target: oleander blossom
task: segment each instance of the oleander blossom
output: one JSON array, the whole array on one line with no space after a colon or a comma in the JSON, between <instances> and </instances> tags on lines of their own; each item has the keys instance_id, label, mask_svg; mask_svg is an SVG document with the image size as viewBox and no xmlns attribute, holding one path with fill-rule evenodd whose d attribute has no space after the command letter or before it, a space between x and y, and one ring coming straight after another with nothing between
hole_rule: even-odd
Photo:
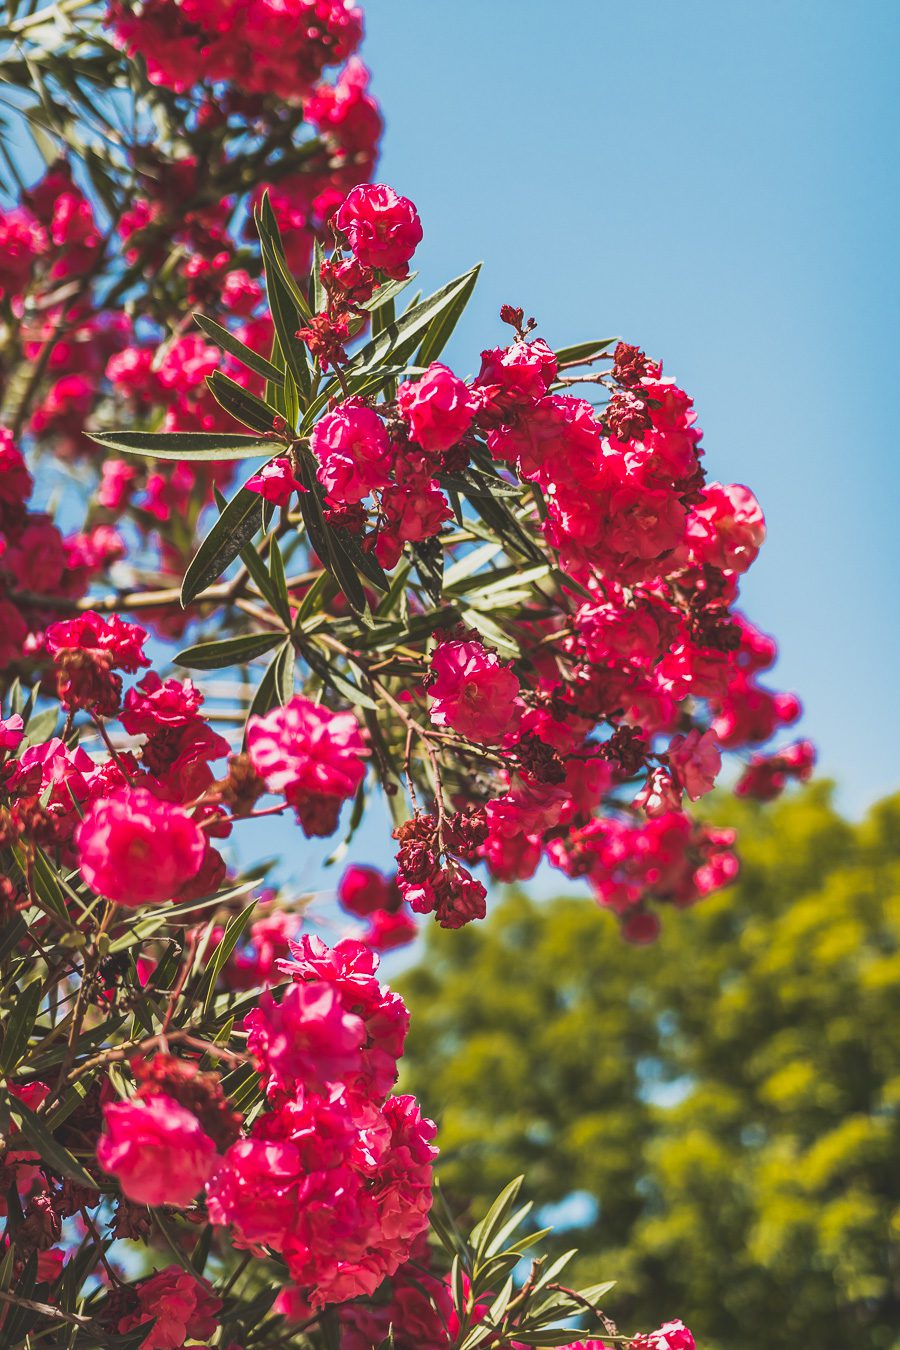
<instances>
[{"instance_id":1,"label":"oleander blossom","mask_svg":"<svg viewBox=\"0 0 900 1350\"><path fill-rule=\"evenodd\" d=\"M341 803L354 794L365 776L368 751L358 722L352 713L337 713L296 694L283 706L262 717L254 716L248 721L247 744L253 766L271 792L284 796L308 835L328 835L336 828Z\"/></svg>"},{"instance_id":2,"label":"oleander blossom","mask_svg":"<svg viewBox=\"0 0 900 1350\"><path fill-rule=\"evenodd\" d=\"M714 730L702 731L694 728L685 735L678 735L672 738L668 750L669 764L690 800L695 801L713 789L722 761Z\"/></svg>"},{"instance_id":3,"label":"oleander blossom","mask_svg":"<svg viewBox=\"0 0 900 1350\"><path fill-rule=\"evenodd\" d=\"M420 220L414 204L388 186L379 184L360 184L350 192L333 217L333 225L345 237L354 256L364 265L375 269L394 279L407 277L409 261L423 236Z\"/></svg>"},{"instance_id":4,"label":"oleander blossom","mask_svg":"<svg viewBox=\"0 0 900 1350\"><path fill-rule=\"evenodd\" d=\"M79 868L84 879L97 893L126 906L133 907L170 899L199 872L206 850L206 840L200 827L181 807L160 799L146 788L123 788L96 802L78 828L76 838Z\"/></svg>"},{"instance_id":5,"label":"oleander blossom","mask_svg":"<svg viewBox=\"0 0 900 1350\"><path fill-rule=\"evenodd\" d=\"M520 717L519 682L514 672L478 641L453 641L440 643L432 656L431 669L433 677L429 692L432 702L430 716L433 725L450 728L471 740L488 745L500 742L514 727Z\"/></svg>"},{"instance_id":6,"label":"oleander blossom","mask_svg":"<svg viewBox=\"0 0 900 1350\"><path fill-rule=\"evenodd\" d=\"M181 1350L187 1341L209 1340L218 1328L217 1316L222 1306L221 1300L215 1295L209 1282L187 1273L179 1265L170 1265L132 1287L137 1299L137 1306L117 1320L116 1329L123 1334L147 1323L154 1323L140 1344L140 1350Z\"/></svg>"},{"instance_id":7,"label":"oleander blossom","mask_svg":"<svg viewBox=\"0 0 900 1350\"><path fill-rule=\"evenodd\" d=\"M397 400L398 406L409 426L410 438L428 452L439 453L448 450L457 443L468 430L479 403L467 386L444 364L433 363L417 382L403 382L398 391Z\"/></svg>"},{"instance_id":8,"label":"oleander blossom","mask_svg":"<svg viewBox=\"0 0 900 1350\"><path fill-rule=\"evenodd\" d=\"M307 490L294 475L290 460L283 456L272 460L245 482L246 490L259 494L265 500L279 507L287 506L295 492L303 493Z\"/></svg>"},{"instance_id":9,"label":"oleander blossom","mask_svg":"<svg viewBox=\"0 0 900 1350\"><path fill-rule=\"evenodd\" d=\"M271 1109L256 1117L249 1135L229 1147L206 1189L211 1222L228 1227L238 1247L269 1246L283 1254L299 1298L314 1309L372 1292L408 1258L413 1241L428 1227L435 1126L423 1118L413 1097L390 1095L409 1019L403 1001L376 980L377 959L363 944L347 941L330 950L320 939L304 938L291 943L291 957L276 964L292 981L280 1001L268 993L246 1019L247 1045L257 1064Z\"/></svg>"},{"instance_id":10,"label":"oleander blossom","mask_svg":"<svg viewBox=\"0 0 900 1350\"><path fill-rule=\"evenodd\" d=\"M332 503L353 504L362 501L374 489L387 486L392 459L391 444L384 424L375 412L356 401L350 400L320 419L312 433L310 447L318 462L317 475Z\"/></svg>"},{"instance_id":11,"label":"oleander blossom","mask_svg":"<svg viewBox=\"0 0 900 1350\"><path fill-rule=\"evenodd\" d=\"M97 1156L101 1166L116 1176L124 1194L137 1203L157 1206L166 1204L184 1208L191 1203L210 1176L217 1155L215 1143L205 1132L194 1114L165 1093L156 1093L138 1099L107 1104L104 1108L105 1132L98 1143Z\"/></svg>"},{"instance_id":12,"label":"oleander blossom","mask_svg":"<svg viewBox=\"0 0 900 1350\"><path fill-rule=\"evenodd\" d=\"M273 94L287 101L298 101L309 92L326 67L345 61L360 44L363 29L362 12L346 0L221 0L145 0L138 13L126 0L110 0L107 19L118 42L132 55L139 53L146 59L150 81L181 93L202 80L212 83L229 82L248 93Z\"/></svg>"},{"instance_id":13,"label":"oleander blossom","mask_svg":"<svg viewBox=\"0 0 900 1350\"><path fill-rule=\"evenodd\" d=\"M664 1324L655 1331L633 1337L628 1350L696 1350L695 1340L689 1329L679 1320L674 1320Z\"/></svg>"}]
</instances>

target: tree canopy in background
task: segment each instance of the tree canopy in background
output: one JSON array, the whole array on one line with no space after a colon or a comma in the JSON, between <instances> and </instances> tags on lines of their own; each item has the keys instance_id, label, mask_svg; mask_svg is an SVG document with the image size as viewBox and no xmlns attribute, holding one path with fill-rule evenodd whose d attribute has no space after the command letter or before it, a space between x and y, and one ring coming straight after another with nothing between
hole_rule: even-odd
<instances>
[{"instance_id":1,"label":"tree canopy in background","mask_svg":"<svg viewBox=\"0 0 900 1350\"><path fill-rule=\"evenodd\" d=\"M703 1345L740 1350L900 1345L900 1116L900 796L885 800L858 826L836 814L827 784L817 784L765 815L756 808L728 806L728 822L741 827L742 873L738 885L678 917L652 948L627 947L585 898L564 898L543 904L512 893L484 925L452 935L430 933L426 959L402 981L413 1017L405 1064L406 1083L438 1121L443 1145L440 1175L447 1192L488 1198L508 1175L526 1170L532 1196L588 1222L556 1237L556 1245L581 1249L573 1279L600 1267L618 1272L617 1314L640 1306L652 1315L677 1306ZM595 1217L584 1193L598 1201Z\"/></svg>"}]
</instances>

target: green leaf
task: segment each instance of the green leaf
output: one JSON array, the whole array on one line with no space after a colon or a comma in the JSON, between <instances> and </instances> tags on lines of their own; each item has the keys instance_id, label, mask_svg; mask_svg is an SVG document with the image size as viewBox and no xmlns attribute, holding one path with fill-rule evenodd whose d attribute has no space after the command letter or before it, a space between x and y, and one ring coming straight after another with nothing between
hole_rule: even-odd
<instances>
[{"instance_id":1,"label":"green leaf","mask_svg":"<svg viewBox=\"0 0 900 1350\"><path fill-rule=\"evenodd\" d=\"M27 722L24 735L17 750L17 758L29 747L42 744L52 737L56 728L58 720L58 709L48 709L29 718Z\"/></svg>"},{"instance_id":2,"label":"green leaf","mask_svg":"<svg viewBox=\"0 0 900 1350\"><path fill-rule=\"evenodd\" d=\"M441 355L468 303L476 284L481 264L477 264L467 275L467 278L451 302L434 317L429 325L417 356L417 364L427 367Z\"/></svg>"},{"instance_id":3,"label":"green leaf","mask_svg":"<svg viewBox=\"0 0 900 1350\"><path fill-rule=\"evenodd\" d=\"M262 520L262 497L243 487L225 507L187 569L182 586L181 601L183 608L191 603L204 589L218 578L259 530Z\"/></svg>"},{"instance_id":4,"label":"green leaf","mask_svg":"<svg viewBox=\"0 0 900 1350\"><path fill-rule=\"evenodd\" d=\"M355 683L336 668L334 664L328 661L309 645L303 645L302 655L312 670L316 672L324 682L330 685L353 705L368 708L377 712L379 708L378 704Z\"/></svg>"},{"instance_id":5,"label":"green leaf","mask_svg":"<svg viewBox=\"0 0 900 1350\"><path fill-rule=\"evenodd\" d=\"M299 327L303 326L305 317L284 274L285 266L276 256L265 234L260 232L261 244L266 280L267 293L274 326L283 357L296 382L304 404L308 403L311 391L311 374L306 349L295 335Z\"/></svg>"},{"instance_id":6,"label":"green leaf","mask_svg":"<svg viewBox=\"0 0 900 1350\"><path fill-rule=\"evenodd\" d=\"M613 1280L592 1285L577 1291L579 1297L584 1303L588 1303L596 1308L600 1300L616 1286L617 1281Z\"/></svg>"},{"instance_id":7,"label":"green leaf","mask_svg":"<svg viewBox=\"0 0 900 1350\"><path fill-rule=\"evenodd\" d=\"M418 275L416 271L409 273L407 277L400 280L392 280L380 286L368 301L358 306L374 314L378 309L389 304L415 280Z\"/></svg>"},{"instance_id":8,"label":"green leaf","mask_svg":"<svg viewBox=\"0 0 900 1350\"><path fill-rule=\"evenodd\" d=\"M250 370L275 384L280 385L284 383L284 372L243 343L232 333L214 320L200 313L194 313L193 318L202 331L222 349L235 357Z\"/></svg>"},{"instance_id":9,"label":"green leaf","mask_svg":"<svg viewBox=\"0 0 900 1350\"><path fill-rule=\"evenodd\" d=\"M336 592L337 584L332 574L328 570L323 570L309 587L301 600L295 620L295 631L301 631L305 622L316 613L323 609Z\"/></svg>"},{"instance_id":10,"label":"green leaf","mask_svg":"<svg viewBox=\"0 0 900 1350\"><path fill-rule=\"evenodd\" d=\"M198 998L202 999L204 1017L208 1014L212 1003L217 977L229 959L241 937L245 931L257 906L255 899L249 906L230 920L218 945L205 971Z\"/></svg>"},{"instance_id":11,"label":"green leaf","mask_svg":"<svg viewBox=\"0 0 900 1350\"><path fill-rule=\"evenodd\" d=\"M264 562L260 553L251 543L241 550L240 557L261 594L266 599L273 611L281 617L286 626L290 627L290 620L289 609L286 617L281 613L282 603L277 590L273 584L271 575ZM270 547L276 547L274 539L270 537L269 541Z\"/></svg>"},{"instance_id":12,"label":"green leaf","mask_svg":"<svg viewBox=\"0 0 900 1350\"><path fill-rule=\"evenodd\" d=\"M142 455L160 459L175 460L225 461L252 458L271 458L278 448L272 441L240 434L188 432L158 433L122 430L93 434L90 438L106 448L120 453Z\"/></svg>"},{"instance_id":13,"label":"green leaf","mask_svg":"<svg viewBox=\"0 0 900 1350\"><path fill-rule=\"evenodd\" d=\"M428 331L433 322L446 311L452 308L460 293L471 289L473 281L481 267L478 265L448 283L430 296L416 304L401 317L363 347L345 367L345 375L369 370L381 364L402 343L407 343Z\"/></svg>"},{"instance_id":14,"label":"green leaf","mask_svg":"<svg viewBox=\"0 0 900 1350\"><path fill-rule=\"evenodd\" d=\"M286 704L294 694L295 649L292 642L286 642L280 650L276 658L275 667L275 689L277 700L281 705Z\"/></svg>"},{"instance_id":15,"label":"green leaf","mask_svg":"<svg viewBox=\"0 0 900 1350\"><path fill-rule=\"evenodd\" d=\"M287 702L293 691L294 650L292 641L285 641L277 651L258 685L248 710L248 718L255 715L263 716L277 704Z\"/></svg>"},{"instance_id":16,"label":"green leaf","mask_svg":"<svg viewBox=\"0 0 900 1350\"><path fill-rule=\"evenodd\" d=\"M50 1132L42 1119L33 1112L17 1098L10 1101L11 1114L19 1121L24 1137L53 1171L68 1177L82 1186L97 1190L98 1183L77 1160Z\"/></svg>"},{"instance_id":17,"label":"green leaf","mask_svg":"<svg viewBox=\"0 0 900 1350\"><path fill-rule=\"evenodd\" d=\"M274 597L274 605L275 611L286 626L290 627L292 622L290 598L287 588L285 568L282 553L277 539L273 536L270 543L269 562L269 575Z\"/></svg>"},{"instance_id":18,"label":"green leaf","mask_svg":"<svg viewBox=\"0 0 900 1350\"><path fill-rule=\"evenodd\" d=\"M309 303L312 311L318 313L325 309L326 296L321 277L321 270L324 259L324 247L321 239L317 237L314 243L313 257L308 286Z\"/></svg>"},{"instance_id":19,"label":"green leaf","mask_svg":"<svg viewBox=\"0 0 900 1350\"><path fill-rule=\"evenodd\" d=\"M266 190L255 218L262 248L269 252L290 292L292 299L303 318L307 320L313 316L307 301L289 270L278 224Z\"/></svg>"},{"instance_id":20,"label":"green leaf","mask_svg":"<svg viewBox=\"0 0 900 1350\"><path fill-rule=\"evenodd\" d=\"M582 364L602 353L619 340L616 338L594 341L587 341L558 349L555 353L559 365L567 365Z\"/></svg>"},{"instance_id":21,"label":"green leaf","mask_svg":"<svg viewBox=\"0 0 900 1350\"><path fill-rule=\"evenodd\" d=\"M253 430L260 432L273 432L279 413L270 405L247 390L217 369L207 379L207 385L221 407L237 420ZM269 453L274 453L270 444Z\"/></svg>"},{"instance_id":22,"label":"green leaf","mask_svg":"<svg viewBox=\"0 0 900 1350\"><path fill-rule=\"evenodd\" d=\"M173 658L174 662L189 669L208 670L243 664L269 651L283 639L283 635L277 632L251 634L197 645L183 650Z\"/></svg>"},{"instance_id":23,"label":"green leaf","mask_svg":"<svg viewBox=\"0 0 900 1350\"><path fill-rule=\"evenodd\" d=\"M438 535L412 545L412 552L418 576L427 596L435 605L439 605L442 599L444 551L443 543Z\"/></svg>"},{"instance_id":24,"label":"green leaf","mask_svg":"<svg viewBox=\"0 0 900 1350\"><path fill-rule=\"evenodd\" d=\"M506 1185L492 1204L484 1217L473 1229L470 1236L470 1241L478 1257L483 1256L491 1240L503 1226L512 1211L525 1177L521 1175Z\"/></svg>"},{"instance_id":25,"label":"green leaf","mask_svg":"<svg viewBox=\"0 0 900 1350\"><path fill-rule=\"evenodd\" d=\"M42 993L42 982L38 978L17 995L7 1021L0 1056L0 1067L6 1075L12 1074L26 1050L40 1006Z\"/></svg>"}]
</instances>

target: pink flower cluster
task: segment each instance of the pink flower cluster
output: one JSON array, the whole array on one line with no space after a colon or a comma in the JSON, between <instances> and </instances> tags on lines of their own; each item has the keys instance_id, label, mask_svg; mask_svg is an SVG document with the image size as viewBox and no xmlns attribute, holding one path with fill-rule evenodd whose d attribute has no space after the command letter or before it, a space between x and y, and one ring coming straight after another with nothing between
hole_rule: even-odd
<instances>
[{"instance_id":1,"label":"pink flower cluster","mask_svg":"<svg viewBox=\"0 0 900 1350\"><path fill-rule=\"evenodd\" d=\"M107 19L117 39L132 54L139 54L146 60L151 81L183 93L198 82L231 83L250 93L273 94L285 100L297 100L308 94L326 67L346 61L362 39L362 12L345 0L145 0L138 12L123 0L110 0Z\"/></svg>"},{"instance_id":2,"label":"pink flower cluster","mask_svg":"<svg viewBox=\"0 0 900 1350\"><path fill-rule=\"evenodd\" d=\"M282 795L294 810L307 836L327 835L335 831L342 802L353 796L365 776L365 764L368 751L356 718L350 713L337 713L296 694L284 707L278 707L264 717L251 717L248 724L247 742L252 764L270 792Z\"/></svg>"},{"instance_id":3,"label":"pink flower cluster","mask_svg":"<svg viewBox=\"0 0 900 1350\"><path fill-rule=\"evenodd\" d=\"M427 1228L435 1127L421 1116L413 1097L390 1096L409 1019L402 1001L376 980L377 959L362 944L346 941L331 950L316 938L291 943L292 957L277 964L293 981L279 1002L269 993L247 1017L248 1049L255 1056L271 1108L256 1119L248 1136L232 1145L208 1185L208 1210L214 1223L229 1226L236 1244L251 1249L267 1246L283 1254L295 1286L293 1306L318 1308L372 1292L407 1259L413 1240Z\"/></svg>"}]
</instances>

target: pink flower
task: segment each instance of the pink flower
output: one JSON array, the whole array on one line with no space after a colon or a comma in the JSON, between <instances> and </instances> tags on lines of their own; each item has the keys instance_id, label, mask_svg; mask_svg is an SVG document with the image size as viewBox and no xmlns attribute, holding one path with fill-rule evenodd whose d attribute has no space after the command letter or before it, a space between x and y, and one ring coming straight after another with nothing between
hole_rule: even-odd
<instances>
[{"instance_id":1,"label":"pink flower","mask_svg":"<svg viewBox=\"0 0 900 1350\"><path fill-rule=\"evenodd\" d=\"M290 945L292 958L275 962L280 973L303 985L322 984L334 988L344 1009L364 1019L366 1034L359 1084L369 1096L382 1100L396 1081L397 1069L409 1023L409 1014L401 997L377 980L378 957L361 942L346 939L330 949L318 938L303 937Z\"/></svg>"},{"instance_id":2,"label":"pink flower","mask_svg":"<svg viewBox=\"0 0 900 1350\"><path fill-rule=\"evenodd\" d=\"M153 734L163 729L183 727L197 719L203 697L190 680L179 681L173 678L163 681L155 671L149 671L136 686L127 692L121 717L122 725L130 735Z\"/></svg>"},{"instance_id":3,"label":"pink flower","mask_svg":"<svg viewBox=\"0 0 900 1350\"><path fill-rule=\"evenodd\" d=\"M253 765L271 792L284 795L286 800L296 811L308 834L327 834L336 827L340 802L352 796L365 776L368 751L357 720L352 713L337 713L296 694L285 706L273 709L266 717L252 717L248 723L247 744Z\"/></svg>"},{"instance_id":4,"label":"pink flower","mask_svg":"<svg viewBox=\"0 0 900 1350\"><path fill-rule=\"evenodd\" d=\"M138 1203L156 1206L166 1204L185 1207L192 1202L211 1174L217 1154L214 1142L204 1131L195 1115L167 1094L159 1093L145 1097L111 1103L104 1106L105 1132L98 1142L97 1157L105 1171L115 1174L125 1196Z\"/></svg>"},{"instance_id":5,"label":"pink flower","mask_svg":"<svg viewBox=\"0 0 900 1350\"><path fill-rule=\"evenodd\" d=\"M495 653L489 653L480 642L442 642L433 653L431 668L434 678L428 691L432 699L431 720L435 726L449 727L470 739L485 744L496 744L514 727L521 714L518 679L508 667L501 664Z\"/></svg>"},{"instance_id":6,"label":"pink flower","mask_svg":"<svg viewBox=\"0 0 900 1350\"><path fill-rule=\"evenodd\" d=\"M24 723L22 717L17 714L12 714L7 720L0 720L0 750L8 750L18 748L24 736Z\"/></svg>"},{"instance_id":7,"label":"pink flower","mask_svg":"<svg viewBox=\"0 0 900 1350\"><path fill-rule=\"evenodd\" d=\"M124 788L95 803L79 827L76 837L80 871L86 882L98 893L129 907L170 899L199 871L206 851L206 840L202 831L186 812L177 806L159 799L144 788Z\"/></svg>"},{"instance_id":8,"label":"pink flower","mask_svg":"<svg viewBox=\"0 0 900 1350\"><path fill-rule=\"evenodd\" d=\"M363 942L374 951L381 953L406 945L415 940L418 933L418 926L406 907L396 911L377 910L370 914L366 930L363 935Z\"/></svg>"},{"instance_id":9,"label":"pink flower","mask_svg":"<svg viewBox=\"0 0 900 1350\"><path fill-rule=\"evenodd\" d=\"M321 1088L330 1083L342 1082L361 1072L363 1065L362 1049L366 1039L365 1026L361 1018L345 1009L334 989L323 983L292 984L278 1003L269 992L262 995L259 1006L247 1015L244 1024L249 1033L247 1045L270 1085L284 1091L300 1085L306 1088Z\"/></svg>"},{"instance_id":10,"label":"pink flower","mask_svg":"<svg viewBox=\"0 0 900 1350\"><path fill-rule=\"evenodd\" d=\"M332 502L347 504L361 501L375 488L384 487L388 482L392 456L391 444L383 423L373 410L351 400L325 415L314 427L309 446L319 462L317 475Z\"/></svg>"},{"instance_id":11,"label":"pink flower","mask_svg":"<svg viewBox=\"0 0 900 1350\"><path fill-rule=\"evenodd\" d=\"M657 1330L647 1334L640 1334L631 1341L629 1350L696 1350L694 1337L688 1328L679 1319L665 1323Z\"/></svg>"},{"instance_id":12,"label":"pink flower","mask_svg":"<svg viewBox=\"0 0 900 1350\"><path fill-rule=\"evenodd\" d=\"M277 457L264 466L260 471L249 478L245 484L246 489L260 495L266 500L278 506L287 506L294 492L304 493L306 489L293 474L290 461L287 457Z\"/></svg>"},{"instance_id":13,"label":"pink flower","mask_svg":"<svg viewBox=\"0 0 900 1350\"><path fill-rule=\"evenodd\" d=\"M714 730L701 731L694 727L687 735L676 735L670 742L668 752L670 766L690 799L694 802L710 791L721 768L722 759Z\"/></svg>"},{"instance_id":14,"label":"pink flower","mask_svg":"<svg viewBox=\"0 0 900 1350\"><path fill-rule=\"evenodd\" d=\"M409 425L411 439L429 453L438 453L448 450L460 440L470 426L477 402L466 384L447 367L439 363L433 363L418 381L401 383L397 397L398 407Z\"/></svg>"},{"instance_id":15,"label":"pink flower","mask_svg":"<svg viewBox=\"0 0 900 1350\"><path fill-rule=\"evenodd\" d=\"M392 278L400 279L408 275L408 263L424 234L414 204L388 186L375 184L360 184L352 190L333 217L333 224L347 239L351 250L361 263L382 271Z\"/></svg>"},{"instance_id":16,"label":"pink flower","mask_svg":"<svg viewBox=\"0 0 900 1350\"><path fill-rule=\"evenodd\" d=\"M340 904L347 912L361 918L367 917L380 910L394 910L400 905L400 897L395 877L389 878L374 867L355 864L347 868L340 881L337 893Z\"/></svg>"},{"instance_id":17,"label":"pink flower","mask_svg":"<svg viewBox=\"0 0 900 1350\"><path fill-rule=\"evenodd\" d=\"M742 573L754 562L765 537L765 519L758 501L749 489L739 484L710 483L703 489L701 501L694 506L688 521L688 539L692 556L699 564Z\"/></svg>"},{"instance_id":18,"label":"pink flower","mask_svg":"<svg viewBox=\"0 0 900 1350\"><path fill-rule=\"evenodd\" d=\"M417 542L433 537L439 533L444 522L452 517L453 513L437 481L426 477L402 484L391 484L383 493L382 506L391 528L391 532L384 532L383 538L391 534L400 542Z\"/></svg>"},{"instance_id":19,"label":"pink flower","mask_svg":"<svg viewBox=\"0 0 900 1350\"><path fill-rule=\"evenodd\" d=\"M0 502L18 506L27 501L32 491L33 481L22 454L15 444L12 434L8 429L0 427ZM0 272L0 285L2 285L2 272Z\"/></svg>"},{"instance_id":20,"label":"pink flower","mask_svg":"<svg viewBox=\"0 0 900 1350\"><path fill-rule=\"evenodd\" d=\"M492 411L535 403L547 393L557 373L557 358L542 338L531 342L518 342L505 349L499 348L482 352L482 363L477 382Z\"/></svg>"},{"instance_id":21,"label":"pink flower","mask_svg":"<svg viewBox=\"0 0 900 1350\"><path fill-rule=\"evenodd\" d=\"M191 1276L178 1265L171 1265L133 1286L138 1298L138 1308L119 1319L117 1330L122 1334L149 1321L155 1323L140 1343L140 1350L181 1350L186 1341L207 1340L217 1331L216 1317L222 1305L208 1281Z\"/></svg>"},{"instance_id":22,"label":"pink flower","mask_svg":"<svg viewBox=\"0 0 900 1350\"><path fill-rule=\"evenodd\" d=\"M140 626L125 621L114 614L107 619L92 611L87 611L74 619L49 625L46 635L46 647L52 657L65 649L96 650L110 655L112 667L133 673L150 663L143 653L143 647L149 634Z\"/></svg>"}]
</instances>

